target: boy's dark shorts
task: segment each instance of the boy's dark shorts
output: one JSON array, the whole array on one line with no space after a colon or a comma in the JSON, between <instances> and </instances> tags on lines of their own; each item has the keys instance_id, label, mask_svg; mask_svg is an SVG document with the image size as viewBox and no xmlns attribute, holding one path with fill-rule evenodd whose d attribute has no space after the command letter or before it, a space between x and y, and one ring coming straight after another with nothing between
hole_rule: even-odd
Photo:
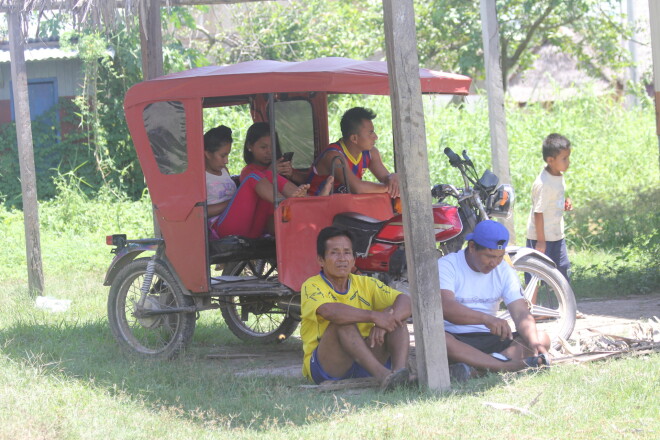
<instances>
[{"instance_id":1,"label":"boy's dark shorts","mask_svg":"<svg viewBox=\"0 0 660 440\"><path fill-rule=\"evenodd\" d=\"M570 284L570 271L571 265L568 256L565 239L554 241L546 241L546 249L545 253L556 265L558 270L563 274L566 279ZM526 247L535 248L537 240L527 239ZM529 282L529 278L526 274L526 282Z\"/></svg>"},{"instance_id":2,"label":"boy's dark shorts","mask_svg":"<svg viewBox=\"0 0 660 440\"><path fill-rule=\"evenodd\" d=\"M496 352L498 353L509 347L512 342L513 341L508 339L504 340L500 340L498 336L491 333L483 332L459 333L451 333L447 332L458 340L471 346L483 352L488 354ZM519 333L515 332L513 334L513 338L517 337Z\"/></svg>"}]
</instances>

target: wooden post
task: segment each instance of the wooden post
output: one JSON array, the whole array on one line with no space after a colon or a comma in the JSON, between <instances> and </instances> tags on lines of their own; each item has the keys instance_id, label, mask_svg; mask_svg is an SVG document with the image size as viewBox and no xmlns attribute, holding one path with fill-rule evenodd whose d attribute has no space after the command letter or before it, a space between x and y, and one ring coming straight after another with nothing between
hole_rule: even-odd
<instances>
[{"instance_id":1,"label":"wooden post","mask_svg":"<svg viewBox=\"0 0 660 440\"><path fill-rule=\"evenodd\" d=\"M12 86L13 91L18 151L22 194L28 278L28 287L31 295L42 295L44 288L44 283L40 243L37 191L29 102L26 66L24 55L24 49L25 41L20 13L17 9L8 13Z\"/></svg>"},{"instance_id":2,"label":"wooden post","mask_svg":"<svg viewBox=\"0 0 660 440\"><path fill-rule=\"evenodd\" d=\"M656 0L649 0L649 20L651 32L652 59L653 61L653 80L655 95L656 123L656 134L658 135L659 151L660 153L660 3Z\"/></svg>"},{"instance_id":3,"label":"wooden post","mask_svg":"<svg viewBox=\"0 0 660 440\"><path fill-rule=\"evenodd\" d=\"M501 57L499 41L499 29L497 17L495 0L480 0L481 6L482 33L484 52L484 62L486 73L486 85L487 95L493 171L499 178L501 183L511 183L509 164L508 143L504 102L504 88L501 64ZM515 243L515 236L513 216L502 221L511 235L510 242Z\"/></svg>"},{"instance_id":4,"label":"wooden post","mask_svg":"<svg viewBox=\"0 0 660 440\"><path fill-rule=\"evenodd\" d=\"M396 155L397 171L401 173L404 228L407 268L412 298L417 366L420 383L426 384L431 390L448 390L450 386L442 307L440 300L436 245L432 227L433 221L425 130L414 17L413 0L383 0L384 17L395 149L400 153Z\"/></svg>"},{"instance_id":5,"label":"wooden post","mask_svg":"<svg viewBox=\"0 0 660 440\"><path fill-rule=\"evenodd\" d=\"M160 14L160 10L161 0L143 0L139 6L139 17L141 48L141 53L143 77L144 80L152 79L163 75L162 31L162 26ZM155 238L161 236L159 224L157 218L156 208L154 205L152 210L154 233Z\"/></svg>"}]
</instances>

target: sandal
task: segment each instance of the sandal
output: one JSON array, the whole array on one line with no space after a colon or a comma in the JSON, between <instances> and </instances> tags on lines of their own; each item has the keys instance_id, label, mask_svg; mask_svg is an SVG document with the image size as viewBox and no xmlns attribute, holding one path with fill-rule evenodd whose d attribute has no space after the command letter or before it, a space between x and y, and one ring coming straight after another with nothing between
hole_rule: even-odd
<instances>
[{"instance_id":1,"label":"sandal","mask_svg":"<svg viewBox=\"0 0 660 440\"><path fill-rule=\"evenodd\" d=\"M388 375L383 381L380 386L381 391L391 391L395 389L408 383L410 374L408 368L402 368L395 371Z\"/></svg>"},{"instance_id":2,"label":"sandal","mask_svg":"<svg viewBox=\"0 0 660 440\"><path fill-rule=\"evenodd\" d=\"M549 356L544 353L538 354L540 355L528 357L523 359L525 365L530 368L538 369L546 367L550 367L551 363Z\"/></svg>"}]
</instances>

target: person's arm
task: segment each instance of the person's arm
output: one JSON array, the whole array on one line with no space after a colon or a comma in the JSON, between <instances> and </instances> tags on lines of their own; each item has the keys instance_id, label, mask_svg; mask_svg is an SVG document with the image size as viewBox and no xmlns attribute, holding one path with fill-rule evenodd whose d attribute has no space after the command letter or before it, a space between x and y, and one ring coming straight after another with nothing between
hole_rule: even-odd
<instances>
[{"instance_id":1,"label":"person's arm","mask_svg":"<svg viewBox=\"0 0 660 440\"><path fill-rule=\"evenodd\" d=\"M217 216L221 214L227 207L230 201L231 200L229 200L211 205L207 205L207 215L209 218Z\"/></svg>"},{"instance_id":2,"label":"person's arm","mask_svg":"<svg viewBox=\"0 0 660 440\"><path fill-rule=\"evenodd\" d=\"M537 242L535 248L537 250L545 254L546 247L546 243L544 229L544 218L542 212L534 212L534 221L537 238Z\"/></svg>"},{"instance_id":3,"label":"person's arm","mask_svg":"<svg viewBox=\"0 0 660 440\"><path fill-rule=\"evenodd\" d=\"M387 186L381 183L365 181L358 178L350 169L346 169L346 174L351 193L355 194L370 193L382 193L387 192ZM317 170L320 175L330 175L332 168L332 161L334 157L343 157L339 152L333 151L327 151L316 166ZM343 170L340 166L336 166L334 177L336 181L345 184Z\"/></svg>"},{"instance_id":4,"label":"person's arm","mask_svg":"<svg viewBox=\"0 0 660 440\"><path fill-rule=\"evenodd\" d=\"M374 147L370 152L371 158L369 169L376 178L376 179L387 187L387 191L392 198L400 196L399 178L396 173L390 173L384 165L378 149Z\"/></svg>"},{"instance_id":5,"label":"person's arm","mask_svg":"<svg viewBox=\"0 0 660 440\"><path fill-rule=\"evenodd\" d=\"M324 303L316 309L316 313L328 321L335 324L340 325L363 323L373 323L377 326L384 329L389 332L394 330L401 325L401 320L397 319L394 313L382 311L378 311L359 309L345 304L337 303Z\"/></svg>"},{"instance_id":6,"label":"person's arm","mask_svg":"<svg viewBox=\"0 0 660 440\"><path fill-rule=\"evenodd\" d=\"M511 329L507 321L488 314L471 309L456 301L454 292L446 289L441 289L441 296L444 319L456 325L484 325L494 334L503 339L512 339L512 334Z\"/></svg>"},{"instance_id":7,"label":"person's arm","mask_svg":"<svg viewBox=\"0 0 660 440\"><path fill-rule=\"evenodd\" d=\"M396 298L393 305L384 309L383 311L391 314L399 321L404 325L405 321L412 315L412 309L410 297L404 294L399 294ZM367 340L368 345L372 348L385 344L385 336L387 331L375 325L371 330L370 334Z\"/></svg>"},{"instance_id":8,"label":"person's arm","mask_svg":"<svg viewBox=\"0 0 660 440\"><path fill-rule=\"evenodd\" d=\"M545 347L539 340L534 317L529 312L528 305L525 299L519 299L508 304L507 308L516 326L517 331L525 341L530 349L533 351L533 355L536 356L540 353L548 353Z\"/></svg>"}]
</instances>

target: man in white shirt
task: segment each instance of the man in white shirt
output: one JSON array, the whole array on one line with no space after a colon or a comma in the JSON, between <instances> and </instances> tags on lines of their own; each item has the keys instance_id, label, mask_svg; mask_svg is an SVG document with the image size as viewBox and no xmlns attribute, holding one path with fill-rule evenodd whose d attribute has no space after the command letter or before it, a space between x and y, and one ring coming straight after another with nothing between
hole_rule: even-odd
<instances>
[{"instance_id":1,"label":"man in white shirt","mask_svg":"<svg viewBox=\"0 0 660 440\"><path fill-rule=\"evenodd\" d=\"M478 374L478 370L501 371L513 371L549 364L548 351L550 339L544 332L537 330L534 318L529 312L528 305L522 294L519 280L513 268L503 260L509 237L508 230L502 225L490 219L478 224L473 233L467 235L468 244L467 248L439 259L440 286L445 323L447 350L452 376L458 380L465 380ZM507 321L496 317L497 309L503 299L515 324L517 332L513 332Z\"/></svg>"}]
</instances>

